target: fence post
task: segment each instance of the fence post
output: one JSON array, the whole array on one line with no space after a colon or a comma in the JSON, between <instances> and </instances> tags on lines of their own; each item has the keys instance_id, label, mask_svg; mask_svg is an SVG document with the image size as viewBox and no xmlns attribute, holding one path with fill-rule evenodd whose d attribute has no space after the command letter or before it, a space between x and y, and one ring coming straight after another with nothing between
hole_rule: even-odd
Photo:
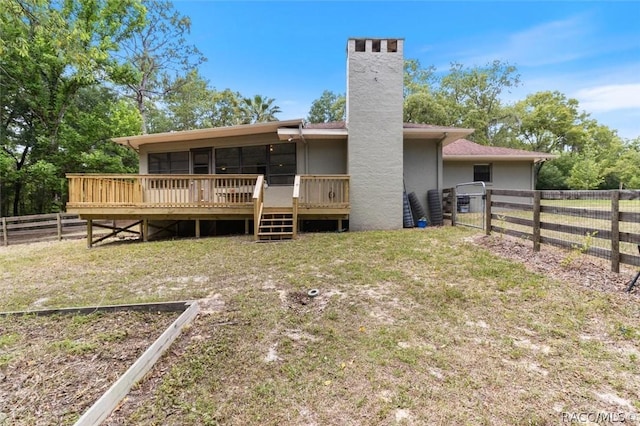
<instances>
[{"instance_id":1,"label":"fence post","mask_svg":"<svg viewBox=\"0 0 640 426\"><path fill-rule=\"evenodd\" d=\"M57 222L57 228L58 240L61 241L62 239L62 230L63 232L62 226L62 222L61 213L58 212L56 216Z\"/></svg>"},{"instance_id":2,"label":"fence post","mask_svg":"<svg viewBox=\"0 0 640 426\"><path fill-rule=\"evenodd\" d=\"M491 220L492 222L491 213L491 189L487 189L486 191L485 200L485 232L486 236L491 234L491 226L492 228Z\"/></svg>"},{"instance_id":3,"label":"fence post","mask_svg":"<svg viewBox=\"0 0 640 426\"><path fill-rule=\"evenodd\" d=\"M93 221L92 219L88 219L86 223L87 237L87 247L88 249L92 248L93 240Z\"/></svg>"},{"instance_id":4,"label":"fence post","mask_svg":"<svg viewBox=\"0 0 640 426\"><path fill-rule=\"evenodd\" d=\"M614 189L611 193L611 268L612 272L620 273L620 249L619 216L619 204L620 192Z\"/></svg>"},{"instance_id":5,"label":"fence post","mask_svg":"<svg viewBox=\"0 0 640 426\"><path fill-rule=\"evenodd\" d=\"M541 229L540 228L541 192L537 190L533 194L533 228L532 232L533 238L533 248L534 252L539 252L540 250Z\"/></svg>"},{"instance_id":6,"label":"fence post","mask_svg":"<svg viewBox=\"0 0 640 426\"><path fill-rule=\"evenodd\" d=\"M457 197L456 188L452 187L449 194L450 199L451 211L451 224L452 226L456 226L457 216Z\"/></svg>"},{"instance_id":7,"label":"fence post","mask_svg":"<svg viewBox=\"0 0 640 426\"><path fill-rule=\"evenodd\" d=\"M3 242L4 246L8 246L8 238L7 227L6 218L4 217L2 217L2 226L3 238Z\"/></svg>"}]
</instances>

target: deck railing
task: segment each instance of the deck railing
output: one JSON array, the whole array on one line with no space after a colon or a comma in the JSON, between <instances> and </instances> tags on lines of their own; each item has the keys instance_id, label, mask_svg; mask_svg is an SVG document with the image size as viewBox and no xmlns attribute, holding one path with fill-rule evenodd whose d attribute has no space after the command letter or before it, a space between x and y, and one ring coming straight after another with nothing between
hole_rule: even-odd
<instances>
[{"instance_id":1,"label":"deck railing","mask_svg":"<svg viewBox=\"0 0 640 426\"><path fill-rule=\"evenodd\" d=\"M260 221L262 216L264 204L264 176L260 175L257 179L253 194L254 216L254 238L258 239L258 237L260 226Z\"/></svg>"},{"instance_id":2,"label":"deck railing","mask_svg":"<svg viewBox=\"0 0 640 426\"><path fill-rule=\"evenodd\" d=\"M349 176L343 175L300 175L299 194L299 199L298 203L300 208L349 208Z\"/></svg>"},{"instance_id":3,"label":"deck railing","mask_svg":"<svg viewBox=\"0 0 640 426\"><path fill-rule=\"evenodd\" d=\"M69 207L122 207L126 206L149 207L215 207L251 205L258 175L112 175L68 174L69 184Z\"/></svg>"}]
</instances>

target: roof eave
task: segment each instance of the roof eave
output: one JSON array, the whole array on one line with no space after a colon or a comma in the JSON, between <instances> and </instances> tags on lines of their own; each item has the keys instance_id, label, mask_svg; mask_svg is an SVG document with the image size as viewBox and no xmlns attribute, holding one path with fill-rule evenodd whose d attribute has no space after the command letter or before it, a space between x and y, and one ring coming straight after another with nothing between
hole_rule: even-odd
<instances>
[{"instance_id":1,"label":"roof eave","mask_svg":"<svg viewBox=\"0 0 640 426\"><path fill-rule=\"evenodd\" d=\"M405 139L435 139L442 140L444 146L445 146L454 141L465 137L473 133L475 129L457 128L404 128L403 133Z\"/></svg>"},{"instance_id":2,"label":"roof eave","mask_svg":"<svg viewBox=\"0 0 640 426\"><path fill-rule=\"evenodd\" d=\"M321 129L279 128L277 131L279 139L285 141L295 140L304 138L305 139L343 139L348 137L348 133L347 129Z\"/></svg>"},{"instance_id":3,"label":"roof eave","mask_svg":"<svg viewBox=\"0 0 640 426\"><path fill-rule=\"evenodd\" d=\"M228 137L249 135L265 133L275 133L281 127L299 126L304 121L301 119L294 120L278 121L212 128L180 131L122 137L111 139L115 142L122 145L132 147L138 149L141 145L173 142L183 142Z\"/></svg>"},{"instance_id":4,"label":"roof eave","mask_svg":"<svg viewBox=\"0 0 640 426\"><path fill-rule=\"evenodd\" d=\"M558 157L555 155L542 156L522 155L473 155L469 154L465 155L452 155L443 154L443 161L489 161L493 162L500 161L523 161L536 162L545 161Z\"/></svg>"}]
</instances>

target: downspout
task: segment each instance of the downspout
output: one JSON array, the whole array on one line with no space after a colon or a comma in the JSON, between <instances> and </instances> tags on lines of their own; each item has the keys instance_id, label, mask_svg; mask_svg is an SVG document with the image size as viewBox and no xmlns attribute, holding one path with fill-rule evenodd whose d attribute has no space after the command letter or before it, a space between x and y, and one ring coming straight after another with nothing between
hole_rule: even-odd
<instances>
[{"instance_id":1,"label":"downspout","mask_svg":"<svg viewBox=\"0 0 640 426\"><path fill-rule=\"evenodd\" d=\"M443 180L443 168L444 170L443 161L443 144L444 140L448 137L448 133L444 132L443 136L439 139L436 146L437 148L437 159L436 163L437 183L437 189L442 192Z\"/></svg>"},{"instance_id":2,"label":"downspout","mask_svg":"<svg viewBox=\"0 0 640 426\"><path fill-rule=\"evenodd\" d=\"M303 122L299 122L299 132L300 138L304 144L304 170L305 174L309 174L308 169L309 158L308 145L306 139L304 138L303 131Z\"/></svg>"}]
</instances>

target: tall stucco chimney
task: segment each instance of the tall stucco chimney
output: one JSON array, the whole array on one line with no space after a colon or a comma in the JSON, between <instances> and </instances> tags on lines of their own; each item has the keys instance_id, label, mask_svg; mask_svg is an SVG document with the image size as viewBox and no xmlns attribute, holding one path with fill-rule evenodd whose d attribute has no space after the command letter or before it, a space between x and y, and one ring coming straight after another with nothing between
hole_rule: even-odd
<instances>
[{"instance_id":1,"label":"tall stucco chimney","mask_svg":"<svg viewBox=\"0 0 640 426\"><path fill-rule=\"evenodd\" d=\"M353 230L382 229L402 229L403 198L403 39L353 38L348 40L347 51L347 110L346 114L348 134L348 172L351 178L350 191L351 210L348 227Z\"/></svg>"}]
</instances>

